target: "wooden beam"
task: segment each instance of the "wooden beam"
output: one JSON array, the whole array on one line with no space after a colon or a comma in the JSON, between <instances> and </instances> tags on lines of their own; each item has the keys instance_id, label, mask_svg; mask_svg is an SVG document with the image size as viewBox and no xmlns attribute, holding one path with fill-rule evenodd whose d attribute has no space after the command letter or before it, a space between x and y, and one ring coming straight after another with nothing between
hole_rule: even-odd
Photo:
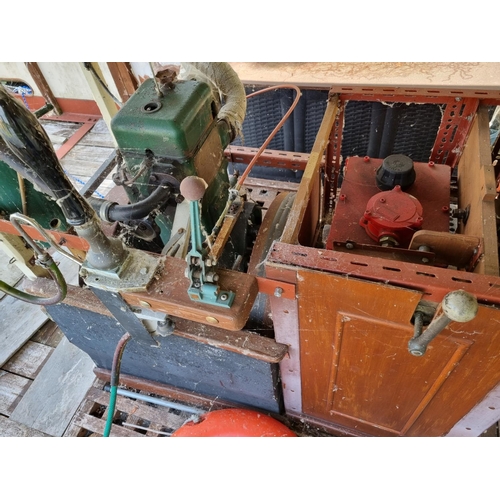
<instances>
[{"instance_id":1,"label":"wooden beam","mask_svg":"<svg viewBox=\"0 0 500 500\"><path fill-rule=\"evenodd\" d=\"M97 80L92 72L86 68L84 63L79 63L84 76L87 81L96 102L99 108L103 118L107 125L109 130L111 130L110 125L111 120L116 114L118 110L117 105L103 87ZM103 82L105 81L104 77L99 67L98 63L91 63L92 67Z\"/></svg>"},{"instance_id":2,"label":"wooden beam","mask_svg":"<svg viewBox=\"0 0 500 500\"><path fill-rule=\"evenodd\" d=\"M131 68L130 63L126 62L108 62L107 64L119 93L122 102L126 102L130 97L138 88L138 82Z\"/></svg>"},{"instance_id":3,"label":"wooden beam","mask_svg":"<svg viewBox=\"0 0 500 500\"><path fill-rule=\"evenodd\" d=\"M294 244L298 243L298 238L303 220L311 198L314 188L319 186L319 170L323 159L323 155L329 140L330 135L338 110L339 101L338 95L334 95L329 98L326 110L314 144L296 196L295 201L290 212L281 240L282 242L287 243ZM313 232L317 228L310 228Z\"/></svg>"},{"instance_id":4,"label":"wooden beam","mask_svg":"<svg viewBox=\"0 0 500 500\"><path fill-rule=\"evenodd\" d=\"M475 270L476 273L498 276L499 272L498 239L496 233L496 214L495 210L496 182L493 165L491 159L491 152L489 138L489 129L488 114L486 106L481 106L475 118L461 158L458 164L459 207L464 209L470 205L470 213L466 224L459 224L459 232L465 235L479 237L484 239L484 245L483 254Z\"/></svg>"},{"instance_id":5,"label":"wooden beam","mask_svg":"<svg viewBox=\"0 0 500 500\"><path fill-rule=\"evenodd\" d=\"M34 80L38 88L48 104L49 103L53 106L53 110L56 115L62 115L62 110L58 102L39 67L36 62L26 62L25 64L30 74Z\"/></svg>"}]
</instances>

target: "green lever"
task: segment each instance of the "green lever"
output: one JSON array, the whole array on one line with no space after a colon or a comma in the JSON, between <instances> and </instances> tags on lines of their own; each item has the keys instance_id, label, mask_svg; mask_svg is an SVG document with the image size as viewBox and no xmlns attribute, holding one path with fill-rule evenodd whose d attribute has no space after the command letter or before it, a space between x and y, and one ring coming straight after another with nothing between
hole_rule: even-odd
<instances>
[{"instance_id":1,"label":"green lever","mask_svg":"<svg viewBox=\"0 0 500 500\"><path fill-rule=\"evenodd\" d=\"M222 291L217 284L218 278L215 266L207 265L206 257L207 251L203 246L203 238L201 228L199 202L202 198L205 192L207 186L204 180L198 177L190 176L184 179L180 185L180 190L183 197L189 202L190 216L191 246L186 258L187 263L186 276L190 281L190 285L188 289L188 294L191 300L212 305L216 305L222 307L230 308L234 300L235 294L231 291Z\"/></svg>"}]
</instances>

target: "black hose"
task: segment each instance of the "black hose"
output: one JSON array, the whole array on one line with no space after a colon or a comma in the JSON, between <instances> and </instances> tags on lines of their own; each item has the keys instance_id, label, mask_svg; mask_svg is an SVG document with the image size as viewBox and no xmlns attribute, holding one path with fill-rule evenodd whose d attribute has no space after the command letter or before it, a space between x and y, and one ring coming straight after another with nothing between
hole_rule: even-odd
<instances>
[{"instance_id":1,"label":"black hose","mask_svg":"<svg viewBox=\"0 0 500 500\"><path fill-rule=\"evenodd\" d=\"M111 203L105 200L94 198L89 199L90 204L103 220L109 222L135 220L141 219L147 216L152 211L162 206L168 199L171 193L171 187L169 181L161 181L159 186L145 199L129 205L119 205L115 203Z\"/></svg>"},{"instance_id":2,"label":"black hose","mask_svg":"<svg viewBox=\"0 0 500 500\"><path fill-rule=\"evenodd\" d=\"M0 85L0 158L12 168L52 197L60 206L69 224L75 226L83 225L93 218L93 213L88 205L71 183L65 174L49 139L47 134L36 117L14 98Z\"/></svg>"}]
</instances>

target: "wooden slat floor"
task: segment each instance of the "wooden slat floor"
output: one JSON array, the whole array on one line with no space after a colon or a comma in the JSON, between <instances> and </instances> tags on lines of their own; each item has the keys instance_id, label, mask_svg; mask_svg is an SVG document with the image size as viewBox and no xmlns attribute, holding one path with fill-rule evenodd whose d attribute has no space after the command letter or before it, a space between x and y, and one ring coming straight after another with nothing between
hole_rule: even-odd
<instances>
[{"instance_id":1,"label":"wooden slat floor","mask_svg":"<svg viewBox=\"0 0 500 500\"><path fill-rule=\"evenodd\" d=\"M31 307L8 296L0 295L0 437L42 437L59 436L82 437L102 435L110 395L103 390L103 382L93 377L92 364L85 353L75 351L58 328L38 306ZM191 415L119 396L111 436L166 437L188 419ZM78 190L109 156L115 147L104 122L100 120L93 128L62 160L63 167ZM80 124L44 120L43 124L57 150L79 128ZM20 286L20 280L25 279L4 253L0 251L0 279L14 285ZM266 208L275 195L254 185L252 196ZM104 196L114 185L109 176L97 191ZM84 368L78 377L65 379L62 370L71 371L76 367ZM499 426L496 424L482 434L486 437L499 437ZM70 281L76 279L75 271L68 269L68 261L61 259L61 265L66 267L66 275ZM49 388L59 396L49 395ZM58 377L63 382L58 385Z\"/></svg>"}]
</instances>

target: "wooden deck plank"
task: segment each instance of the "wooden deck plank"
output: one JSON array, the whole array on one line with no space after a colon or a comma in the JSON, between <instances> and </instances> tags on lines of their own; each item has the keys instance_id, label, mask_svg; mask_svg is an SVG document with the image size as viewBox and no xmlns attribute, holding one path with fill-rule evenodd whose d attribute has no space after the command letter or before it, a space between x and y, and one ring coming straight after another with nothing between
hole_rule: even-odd
<instances>
[{"instance_id":1,"label":"wooden deck plank","mask_svg":"<svg viewBox=\"0 0 500 500\"><path fill-rule=\"evenodd\" d=\"M104 431L106 421L96 417L86 414L81 413L77 415L74 420L74 424L93 433L98 434L102 436ZM118 425L112 424L109 438L110 437L143 437L140 433L135 432L124 427Z\"/></svg>"},{"instance_id":2,"label":"wooden deck plank","mask_svg":"<svg viewBox=\"0 0 500 500\"><path fill-rule=\"evenodd\" d=\"M0 249L0 280L8 284L9 285L14 286L23 276L22 272L14 263L10 263L10 259L8 255ZM4 292L0 292L0 300L6 295Z\"/></svg>"},{"instance_id":3,"label":"wooden deck plank","mask_svg":"<svg viewBox=\"0 0 500 500\"><path fill-rule=\"evenodd\" d=\"M149 406L143 403L139 400L135 400L118 395L116 401L116 409L127 414L133 415L139 419L146 420L153 422L160 423L165 427L176 429L182 425L191 415L178 415L172 412L167 408ZM109 405L109 393L92 388L89 394L96 403L103 405Z\"/></svg>"},{"instance_id":4,"label":"wooden deck plank","mask_svg":"<svg viewBox=\"0 0 500 500\"><path fill-rule=\"evenodd\" d=\"M34 305L17 299L11 296L5 296L0 303L0 332L3 332L0 336L0 367L12 357L33 335L48 319L47 315L42 310L40 306Z\"/></svg>"},{"instance_id":5,"label":"wooden deck plank","mask_svg":"<svg viewBox=\"0 0 500 500\"><path fill-rule=\"evenodd\" d=\"M20 398L24 393L32 381L28 379L2 370L0 370L0 414L7 416L10 416Z\"/></svg>"},{"instance_id":6,"label":"wooden deck plank","mask_svg":"<svg viewBox=\"0 0 500 500\"><path fill-rule=\"evenodd\" d=\"M64 338L55 350L11 415L13 420L53 436L62 436L70 421L95 379L93 371L94 365L90 358L80 350L71 344Z\"/></svg>"},{"instance_id":7,"label":"wooden deck plank","mask_svg":"<svg viewBox=\"0 0 500 500\"><path fill-rule=\"evenodd\" d=\"M33 341L54 348L58 345L64 336L57 324L50 320L42 326L32 338Z\"/></svg>"},{"instance_id":8,"label":"wooden deck plank","mask_svg":"<svg viewBox=\"0 0 500 500\"><path fill-rule=\"evenodd\" d=\"M31 379L34 379L54 349L46 345L31 341L28 341L22 348L22 349L3 365L2 370Z\"/></svg>"},{"instance_id":9,"label":"wooden deck plank","mask_svg":"<svg viewBox=\"0 0 500 500\"><path fill-rule=\"evenodd\" d=\"M51 437L44 433L28 427L1 415L0 416L0 436L3 437Z\"/></svg>"}]
</instances>

